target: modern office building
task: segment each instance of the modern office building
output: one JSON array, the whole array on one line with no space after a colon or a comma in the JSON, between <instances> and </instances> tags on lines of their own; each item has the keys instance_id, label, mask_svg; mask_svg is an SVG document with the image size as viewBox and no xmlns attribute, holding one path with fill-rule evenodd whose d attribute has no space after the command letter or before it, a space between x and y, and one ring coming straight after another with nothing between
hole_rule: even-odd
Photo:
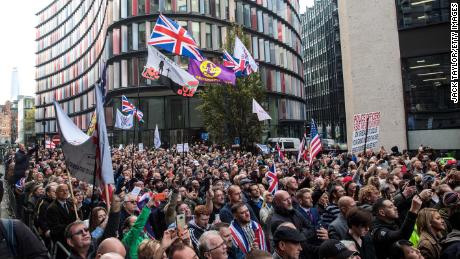
<instances>
[{"instance_id":1,"label":"modern office building","mask_svg":"<svg viewBox=\"0 0 460 259\"><path fill-rule=\"evenodd\" d=\"M344 90L342 68L339 21L337 5L337 0L315 0L313 6L307 8L305 13L301 15L301 33L303 45L303 53L306 105L306 117L308 122L313 118L317 124L318 130L322 138L326 138L333 139L337 142L344 143L346 140L346 124Z\"/></svg>"},{"instance_id":2,"label":"modern office building","mask_svg":"<svg viewBox=\"0 0 460 259\"><path fill-rule=\"evenodd\" d=\"M449 22L450 0L438 0L424 1L420 0L372 1L348 0L338 2L343 70L348 143L350 148L354 114L377 111L381 112L379 144L389 148L396 144L402 149L416 150L421 144L438 149L460 149L460 105L450 101L450 59Z\"/></svg>"},{"instance_id":3,"label":"modern office building","mask_svg":"<svg viewBox=\"0 0 460 259\"><path fill-rule=\"evenodd\" d=\"M20 94L20 87L19 80L18 71L17 67L14 67L12 71L11 78L10 96L10 100L13 101L18 99L18 95Z\"/></svg>"},{"instance_id":4,"label":"modern office building","mask_svg":"<svg viewBox=\"0 0 460 259\"><path fill-rule=\"evenodd\" d=\"M126 95L144 114L145 123L140 125L140 131L135 138L149 146L153 145L153 133L156 124L160 128L162 139L167 143L178 143L183 132L192 140L205 130L200 113L196 109L200 102L199 97L185 98L173 93L170 81L164 78L158 81L148 80L141 76L147 57L146 44L159 13L176 20L191 33L207 58L220 57L229 28L234 23L242 25L250 41L249 49L260 66L260 75L268 93L266 102L272 119L269 125L271 136L301 136L305 118L304 112L305 108L302 70L299 9L298 0L260 0L254 1L214 0L85 0L81 2L57 0L37 14L40 20L37 35L38 50L37 57L37 132L43 132L42 119L46 122L45 131L55 132L54 109L49 105L55 99L62 103L64 109L82 129L87 129L94 106L94 85L100 76L103 60L107 65L106 118L110 136L114 143L131 143L135 130L129 131L113 130L114 114L121 105L121 96ZM188 59L175 55L174 60L183 67L187 67Z\"/></svg>"},{"instance_id":5,"label":"modern office building","mask_svg":"<svg viewBox=\"0 0 460 259\"><path fill-rule=\"evenodd\" d=\"M10 101L6 101L5 105L0 105L0 144L7 144L11 143L11 131L12 121L11 110L12 104Z\"/></svg>"},{"instance_id":6,"label":"modern office building","mask_svg":"<svg viewBox=\"0 0 460 259\"><path fill-rule=\"evenodd\" d=\"M34 104L35 98L30 96L25 96L19 95L17 103L17 136L18 134L17 142L26 144L26 146L29 146L35 143L35 121Z\"/></svg>"}]
</instances>

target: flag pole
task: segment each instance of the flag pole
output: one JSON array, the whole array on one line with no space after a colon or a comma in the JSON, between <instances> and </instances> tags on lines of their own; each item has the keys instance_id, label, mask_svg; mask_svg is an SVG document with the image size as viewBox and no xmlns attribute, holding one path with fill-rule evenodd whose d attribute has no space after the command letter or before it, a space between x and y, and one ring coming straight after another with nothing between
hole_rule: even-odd
<instances>
[{"instance_id":1,"label":"flag pole","mask_svg":"<svg viewBox=\"0 0 460 259\"><path fill-rule=\"evenodd\" d=\"M364 144L363 153L365 157L366 154L366 146L367 144L368 130L369 117L370 117L368 114L366 121L366 126L365 137Z\"/></svg>"},{"instance_id":2,"label":"flag pole","mask_svg":"<svg viewBox=\"0 0 460 259\"><path fill-rule=\"evenodd\" d=\"M110 211L110 205L111 207L110 200L110 196L108 186L108 184L104 184L106 199L107 207L107 211Z\"/></svg>"},{"instance_id":3,"label":"flag pole","mask_svg":"<svg viewBox=\"0 0 460 259\"><path fill-rule=\"evenodd\" d=\"M74 209L75 215L77 220L80 220L78 215L77 210L76 203L74 202L75 196L74 198L73 188L71 180L71 177L70 170L69 170L67 165L66 164L66 168L68 179L70 192Z\"/></svg>"}]
</instances>

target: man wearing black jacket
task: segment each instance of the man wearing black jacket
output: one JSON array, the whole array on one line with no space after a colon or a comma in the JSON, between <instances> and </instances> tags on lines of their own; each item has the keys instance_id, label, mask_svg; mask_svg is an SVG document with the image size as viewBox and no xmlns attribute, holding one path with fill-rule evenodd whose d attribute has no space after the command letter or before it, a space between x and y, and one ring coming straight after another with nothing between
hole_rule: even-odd
<instances>
[{"instance_id":1,"label":"man wearing black jacket","mask_svg":"<svg viewBox=\"0 0 460 259\"><path fill-rule=\"evenodd\" d=\"M12 219L2 219L2 221L0 224L0 256L2 259L15 258L25 258L48 259L48 251L41 241L35 235L25 224L18 220ZM12 235L10 234L15 243L14 249L8 238L8 233L7 228L12 229ZM5 245L1 244L4 243Z\"/></svg>"},{"instance_id":2,"label":"man wearing black jacket","mask_svg":"<svg viewBox=\"0 0 460 259\"><path fill-rule=\"evenodd\" d=\"M14 158L15 162L14 173L12 177L11 177L9 181L10 185L14 185L18 180L25 176L25 172L27 169L29 165L29 160L32 154L36 151L37 147L30 149L26 152L26 150L24 144L20 143L19 145L19 149L16 153Z\"/></svg>"},{"instance_id":3,"label":"man wearing black jacket","mask_svg":"<svg viewBox=\"0 0 460 259\"><path fill-rule=\"evenodd\" d=\"M381 198L373 205L373 211L375 218L371 234L375 245L376 254L378 259L384 259L389 258L389 247L391 247L393 243L401 239L408 240L412 234L416 220L418 211L420 210L422 203L421 199L416 195L412 200L411 206L404 221L400 227L395 223L399 217L398 211L395 205L389 200Z\"/></svg>"},{"instance_id":4,"label":"man wearing black jacket","mask_svg":"<svg viewBox=\"0 0 460 259\"><path fill-rule=\"evenodd\" d=\"M327 229L322 228L316 231L314 226L310 224L302 214L293 207L290 194L285 191L281 190L276 192L273 202L274 212L269 222L271 233L273 234L282 223L289 222L293 224L299 232L300 231L307 239L301 243L302 249L300 258L318 258L319 247L322 241L328 239Z\"/></svg>"}]
</instances>

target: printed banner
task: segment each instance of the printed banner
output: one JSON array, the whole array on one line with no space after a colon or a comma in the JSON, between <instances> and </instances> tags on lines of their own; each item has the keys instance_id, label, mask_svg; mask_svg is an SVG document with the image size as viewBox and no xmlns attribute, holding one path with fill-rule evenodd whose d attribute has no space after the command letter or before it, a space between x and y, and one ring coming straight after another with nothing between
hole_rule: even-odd
<instances>
[{"instance_id":1,"label":"printed banner","mask_svg":"<svg viewBox=\"0 0 460 259\"><path fill-rule=\"evenodd\" d=\"M370 148L372 149L377 147L379 135L380 112L370 112L372 113L358 114L354 115L353 131L352 140L352 153L358 153L364 151L364 144L366 144L366 149ZM367 140L366 137L366 128L367 130Z\"/></svg>"},{"instance_id":2,"label":"printed banner","mask_svg":"<svg viewBox=\"0 0 460 259\"><path fill-rule=\"evenodd\" d=\"M221 84L219 83L230 84L235 85L236 79L235 73L231 70L227 68L222 65L217 65L212 62L208 60L205 60L201 62L193 59L190 59L188 68L188 72L191 74L202 83L216 83Z\"/></svg>"},{"instance_id":3,"label":"printed banner","mask_svg":"<svg viewBox=\"0 0 460 259\"><path fill-rule=\"evenodd\" d=\"M117 108L117 113L116 118L115 127L121 129L131 129L133 126L133 118L134 114L132 113L125 115L118 109Z\"/></svg>"},{"instance_id":4,"label":"printed banner","mask_svg":"<svg viewBox=\"0 0 460 259\"><path fill-rule=\"evenodd\" d=\"M179 85L188 90L189 94L188 96L192 96L198 87L199 83L192 75L180 67L175 62L168 58L159 51L153 46L148 46L148 58L147 63L141 76L151 80L155 80L159 79L160 75L170 78L174 82Z\"/></svg>"}]
</instances>

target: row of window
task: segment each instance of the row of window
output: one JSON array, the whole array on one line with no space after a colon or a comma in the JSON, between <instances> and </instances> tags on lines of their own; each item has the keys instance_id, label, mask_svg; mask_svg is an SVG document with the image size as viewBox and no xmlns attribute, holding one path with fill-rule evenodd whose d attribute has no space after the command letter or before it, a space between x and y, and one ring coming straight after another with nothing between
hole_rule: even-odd
<instances>
[{"instance_id":1,"label":"row of window","mask_svg":"<svg viewBox=\"0 0 460 259\"><path fill-rule=\"evenodd\" d=\"M75 79L79 77L84 73L87 73L87 69L94 65L97 61L100 55L104 49L105 35L105 30L103 25L102 28L94 43L90 49L82 56L75 55L76 52L71 52L55 61L51 63L44 66L38 68L36 73L38 77L43 74L47 74L47 72L58 71L59 69L64 67L65 62L69 63L77 59L79 60L72 65L62 70L55 74L37 81L37 92L43 91L60 85L71 83ZM76 59L71 59L68 55L73 56L74 54ZM98 77L90 79L89 81L92 82ZM92 83L88 84L92 86ZM60 66L58 69L58 65Z\"/></svg>"},{"instance_id":2,"label":"row of window","mask_svg":"<svg viewBox=\"0 0 460 259\"><path fill-rule=\"evenodd\" d=\"M60 104L66 114L71 114L80 112L92 108L95 102L94 95L94 88L88 92L76 98L67 101ZM45 118L55 118L55 110L53 105L46 107L46 114ZM35 111L35 119L43 119L45 110L44 108L37 108ZM56 98L56 101L60 100ZM36 102L38 101L36 97Z\"/></svg>"},{"instance_id":3,"label":"row of window","mask_svg":"<svg viewBox=\"0 0 460 259\"><path fill-rule=\"evenodd\" d=\"M396 0L397 11L398 21L398 26L400 29L407 28L411 28L421 26L425 26L431 24L450 21L450 0L432 0L426 1L422 0L416 1L410 1Z\"/></svg>"},{"instance_id":4,"label":"row of window","mask_svg":"<svg viewBox=\"0 0 460 259\"><path fill-rule=\"evenodd\" d=\"M301 42L295 31L286 26L282 21L275 18L268 13L258 10L254 7L252 7L248 4L244 4L241 2L236 2L236 22L254 30L265 34L279 40L299 52L301 48Z\"/></svg>"},{"instance_id":5,"label":"row of window","mask_svg":"<svg viewBox=\"0 0 460 259\"><path fill-rule=\"evenodd\" d=\"M263 83L268 91L282 93L296 96L302 98L304 98L303 82L296 77L282 72L277 70L266 67L260 67L260 75Z\"/></svg>"},{"instance_id":6,"label":"row of window","mask_svg":"<svg viewBox=\"0 0 460 259\"><path fill-rule=\"evenodd\" d=\"M57 72L65 68L69 65L81 59L99 36L99 38L104 38L104 33L103 26L105 29L104 22L104 15L99 15L96 23L80 41L79 43L69 50L63 55L58 58L36 68L36 78L41 78L46 76ZM89 53L90 61L89 59L90 64L93 62L94 52ZM101 32L102 31L102 35L98 36Z\"/></svg>"},{"instance_id":7,"label":"row of window","mask_svg":"<svg viewBox=\"0 0 460 259\"><path fill-rule=\"evenodd\" d=\"M107 46L109 53L109 57L132 51L141 50L146 49L146 41L150 38L146 31L150 31L150 28L154 26L153 23L147 22L135 23L127 25L123 25L118 28L114 28L113 31L108 33L108 39ZM302 61L292 52L277 44L271 41L255 36L250 38L251 43L248 47L253 54L255 59L283 67L298 74L302 74ZM203 22L179 21L180 24L190 31L197 43L204 49L220 50L227 35L227 28Z\"/></svg>"},{"instance_id":8,"label":"row of window","mask_svg":"<svg viewBox=\"0 0 460 259\"><path fill-rule=\"evenodd\" d=\"M61 11L62 8L68 4L68 2L71 2L71 0L58 0L53 3L53 4L49 6L45 9L41 11L37 14L38 20L38 24L42 23L46 21L52 17L56 15L56 13ZM71 3L75 2L79 2L77 1L74 1Z\"/></svg>"},{"instance_id":9,"label":"row of window","mask_svg":"<svg viewBox=\"0 0 460 259\"><path fill-rule=\"evenodd\" d=\"M40 64L58 56L67 51L84 37L84 35L88 32L90 28L99 25L104 19L104 14L107 6L104 0L96 0L95 4L90 9L87 13L81 14L78 12L74 18L79 21L72 25L72 30L67 30L65 25L64 26L41 39L37 40L37 48L39 53L37 56L37 64ZM74 20L72 17L67 23ZM94 26L95 21L98 24ZM82 15L80 18L75 17Z\"/></svg>"},{"instance_id":10,"label":"row of window","mask_svg":"<svg viewBox=\"0 0 460 259\"><path fill-rule=\"evenodd\" d=\"M85 113L87 114L83 114L75 116L70 117L73 122L81 129L87 129L90 123L91 119L92 113ZM57 129L56 120L48 120L50 121L46 121L45 130L46 134L47 133L57 132ZM41 121L35 123L35 132L38 133L43 133L43 126ZM53 106L49 106L47 110L49 109L51 110L52 109L54 114L54 108Z\"/></svg>"}]
</instances>

